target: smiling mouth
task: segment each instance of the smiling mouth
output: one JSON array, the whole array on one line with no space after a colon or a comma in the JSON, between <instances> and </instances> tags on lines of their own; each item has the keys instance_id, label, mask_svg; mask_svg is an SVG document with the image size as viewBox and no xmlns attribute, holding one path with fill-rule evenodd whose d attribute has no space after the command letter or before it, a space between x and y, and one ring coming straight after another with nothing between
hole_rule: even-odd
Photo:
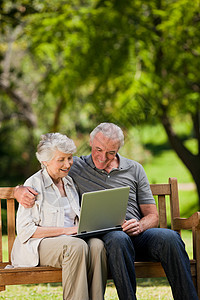
<instances>
[{"instance_id":1,"label":"smiling mouth","mask_svg":"<svg viewBox=\"0 0 200 300\"><path fill-rule=\"evenodd\" d=\"M68 172L70 170L68 169L59 169L64 172Z\"/></svg>"}]
</instances>

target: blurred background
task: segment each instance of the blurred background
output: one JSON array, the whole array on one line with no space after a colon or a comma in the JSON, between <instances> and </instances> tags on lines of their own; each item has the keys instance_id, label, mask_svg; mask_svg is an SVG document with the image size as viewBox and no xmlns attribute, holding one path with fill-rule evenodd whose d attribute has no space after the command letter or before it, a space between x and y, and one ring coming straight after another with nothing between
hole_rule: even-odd
<instances>
[{"instance_id":1,"label":"blurred background","mask_svg":"<svg viewBox=\"0 0 200 300\"><path fill-rule=\"evenodd\" d=\"M144 166L150 183L168 182L168 177L177 177L180 189L181 215L188 216L199 209L200 193L200 24L200 0L194 0L93 0L22 0L18 1L2 0L0 4L1 21L0 26L0 186L14 186L22 183L40 167L35 157L36 148L41 134L49 132L60 132L74 139L78 149L77 155L90 154L89 139L89 132L101 122L114 122L123 129L125 136L125 146L119 151L122 155L138 161Z\"/></svg>"}]
</instances>

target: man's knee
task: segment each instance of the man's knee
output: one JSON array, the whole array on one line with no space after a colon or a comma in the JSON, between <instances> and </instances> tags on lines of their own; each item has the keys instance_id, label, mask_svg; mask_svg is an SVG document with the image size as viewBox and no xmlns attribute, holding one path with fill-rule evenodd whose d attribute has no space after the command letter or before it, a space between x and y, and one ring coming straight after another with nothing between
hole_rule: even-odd
<instances>
[{"instance_id":1,"label":"man's knee","mask_svg":"<svg viewBox=\"0 0 200 300\"><path fill-rule=\"evenodd\" d=\"M163 239L166 243L167 244L172 244L173 246L174 242L176 244L181 242L182 244L182 240L179 234L178 232L177 234L177 232L170 229L166 229L164 232L164 235L162 232L163 238Z\"/></svg>"},{"instance_id":2,"label":"man's knee","mask_svg":"<svg viewBox=\"0 0 200 300\"><path fill-rule=\"evenodd\" d=\"M104 241L105 247L108 253L112 253L117 251L120 252L125 252L129 251L134 252L134 247L130 237L125 233L122 231L115 231L105 234L102 239Z\"/></svg>"},{"instance_id":3,"label":"man's knee","mask_svg":"<svg viewBox=\"0 0 200 300\"><path fill-rule=\"evenodd\" d=\"M157 240L157 245L161 244L164 250L165 249L167 252L167 249L171 251L182 251L186 248L185 247L184 243L180 236L177 232L170 229L160 229L158 234L157 235L157 239L155 237L155 241Z\"/></svg>"},{"instance_id":4,"label":"man's knee","mask_svg":"<svg viewBox=\"0 0 200 300\"><path fill-rule=\"evenodd\" d=\"M171 249L175 250L179 253L181 253L185 252L185 244L180 235L180 234L172 230L170 230L170 236L168 238L168 242L170 243L171 247Z\"/></svg>"}]
</instances>

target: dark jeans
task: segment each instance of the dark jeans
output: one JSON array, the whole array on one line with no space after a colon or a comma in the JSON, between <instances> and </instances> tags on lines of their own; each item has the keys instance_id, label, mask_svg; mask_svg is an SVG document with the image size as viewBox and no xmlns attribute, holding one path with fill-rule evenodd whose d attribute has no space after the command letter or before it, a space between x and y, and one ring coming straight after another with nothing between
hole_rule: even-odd
<instances>
[{"instance_id":1,"label":"dark jeans","mask_svg":"<svg viewBox=\"0 0 200 300\"><path fill-rule=\"evenodd\" d=\"M107 252L109 266L118 294L120 300L131 300L136 299L136 281L134 261L158 261L162 264L172 290L173 296L175 300L199 300L192 279L190 269L190 264L188 256L185 250L185 246L179 234L169 229L153 228L148 230L135 237L130 237L125 233L121 231L114 231L106 234L101 238L104 241Z\"/></svg>"}]
</instances>

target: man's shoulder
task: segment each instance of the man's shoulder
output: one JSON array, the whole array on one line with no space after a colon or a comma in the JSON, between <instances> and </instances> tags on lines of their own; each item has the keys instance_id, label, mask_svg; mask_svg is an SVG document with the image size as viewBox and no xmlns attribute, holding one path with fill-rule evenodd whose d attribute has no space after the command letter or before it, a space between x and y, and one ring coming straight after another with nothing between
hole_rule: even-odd
<instances>
[{"instance_id":1,"label":"man's shoulder","mask_svg":"<svg viewBox=\"0 0 200 300\"><path fill-rule=\"evenodd\" d=\"M88 164L89 158L90 160L90 155L86 156L79 156L81 157L75 156L73 158L73 166L83 166L87 164Z\"/></svg>"},{"instance_id":2,"label":"man's shoulder","mask_svg":"<svg viewBox=\"0 0 200 300\"><path fill-rule=\"evenodd\" d=\"M81 157L74 156L73 159L73 164L69 172L69 175L73 177L78 174L80 174L84 171L82 170L88 169L89 165L88 161L90 156L89 155L87 156L79 156Z\"/></svg>"},{"instance_id":3,"label":"man's shoulder","mask_svg":"<svg viewBox=\"0 0 200 300\"><path fill-rule=\"evenodd\" d=\"M130 159L126 157L119 155L120 163L121 166L124 167L137 167L138 169L142 168L143 170L143 166L141 165L142 164L132 159Z\"/></svg>"}]
</instances>

